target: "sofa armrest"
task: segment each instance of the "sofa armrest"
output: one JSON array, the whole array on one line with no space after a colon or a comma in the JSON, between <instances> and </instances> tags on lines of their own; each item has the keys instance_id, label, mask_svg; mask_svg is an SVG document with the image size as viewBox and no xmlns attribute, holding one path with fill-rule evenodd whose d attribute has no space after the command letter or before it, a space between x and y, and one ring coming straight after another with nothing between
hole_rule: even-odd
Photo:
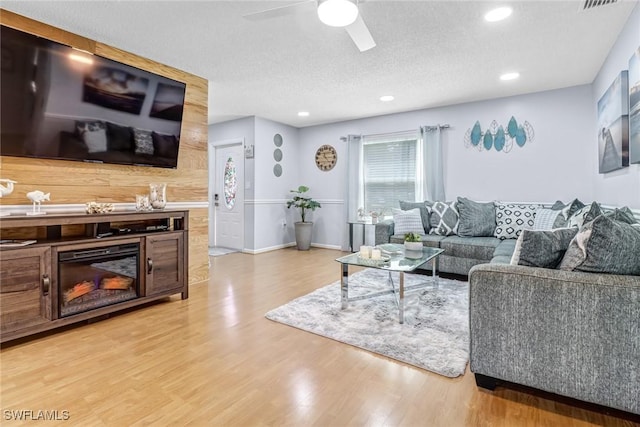
<instances>
[{"instance_id":1,"label":"sofa armrest","mask_svg":"<svg viewBox=\"0 0 640 427\"><path fill-rule=\"evenodd\" d=\"M388 219L386 220L382 220L375 224L375 245L383 244L390 242L390 238L394 233L394 223L392 219Z\"/></svg>"},{"instance_id":2,"label":"sofa armrest","mask_svg":"<svg viewBox=\"0 0 640 427\"><path fill-rule=\"evenodd\" d=\"M473 267L469 272L470 292L470 368L475 373L635 413L640 413L640 402L637 398L640 393L640 276L633 276L587 273L498 264L484 264Z\"/></svg>"}]
</instances>

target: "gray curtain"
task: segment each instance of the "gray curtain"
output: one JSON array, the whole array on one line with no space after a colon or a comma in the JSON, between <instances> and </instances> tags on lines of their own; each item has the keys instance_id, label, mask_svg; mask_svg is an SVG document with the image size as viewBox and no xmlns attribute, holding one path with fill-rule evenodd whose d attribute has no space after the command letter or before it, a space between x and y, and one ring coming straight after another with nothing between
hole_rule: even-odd
<instances>
[{"instance_id":1,"label":"gray curtain","mask_svg":"<svg viewBox=\"0 0 640 427\"><path fill-rule=\"evenodd\" d=\"M347 143L347 160L346 177L344 181L346 183L344 203L343 205L344 229L342 245L342 251L349 251L349 221L353 221L357 219L357 209L363 205L363 196L361 192L361 184L363 173L361 161L362 139L360 135L349 135L345 138Z\"/></svg>"},{"instance_id":2,"label":"gray curtain","mask_svg":"<svg viewBox=\"0 0 640 427\"><path fill-rule=\"evenodd\" d=\"M424 126L420 128L423 147L422 152L423 156L424 174L424 187L427 191L429 200L438 201L445 201L444 177L442 149L442 138L441 127L439 126Z\"/></svg>"}]
</instances>

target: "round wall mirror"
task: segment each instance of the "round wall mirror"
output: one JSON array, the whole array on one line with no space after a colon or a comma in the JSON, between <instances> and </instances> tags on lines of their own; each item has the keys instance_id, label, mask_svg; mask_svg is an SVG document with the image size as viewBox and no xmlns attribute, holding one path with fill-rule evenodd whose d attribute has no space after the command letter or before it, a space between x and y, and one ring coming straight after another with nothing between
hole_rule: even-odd
<instances>
[{"instance_id":1,"label":"round wall mirror","mask_svg":"<svg viewBox=\"0 0 640 427\"><path fill-rule=\"evenodd\" d=\"M279 134L275 134L273 140L276 147L281 147L283 143L283 139L281 135Z\"/></svg>"},{"instance_id":2,"label":"round wall mirror","mask_svg":"<svg viewBox=\"0 0 640 427\"><path fill-rule=\"evenodd\" d=\"M282 168L280 164L276 164L273 169L273 172L276 177L280 177L282 174Z\"/></svg>"},{"instance_id":3,"label":"round wall mirror","mask_svg":"<svg viewBox=\"0 0 640 427\"><path fill-rule=\"evenodd\" d=\"M278 148L274 150L273 156L275 160L275 161L279 162L282 160L283 156L283 155L282 151Z\"/></svg>"}]
</instances>

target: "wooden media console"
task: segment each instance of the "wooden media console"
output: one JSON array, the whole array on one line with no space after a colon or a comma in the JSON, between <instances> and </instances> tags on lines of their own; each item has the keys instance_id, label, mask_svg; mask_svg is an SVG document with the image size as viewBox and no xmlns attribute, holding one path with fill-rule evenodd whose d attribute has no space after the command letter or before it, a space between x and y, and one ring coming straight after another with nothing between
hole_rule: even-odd
<instances>
[{"instance_id":1,"label":"wooden media console","mask_svg":"<svg viewBox=\"0 0 640 427\"><path fill-rule=\"evenodd\" d=\"M39 216L13 215L0 219L0 238L4 243L0 244L0 343L74 323L106 315L178 293L188 299L188 224L189 212L185 210L144 212L116 212L104 214L50 214ZM31 242L22 247L19 242ZM14 239L19 243L8 243Z\"/></svg>"}]
</instances>

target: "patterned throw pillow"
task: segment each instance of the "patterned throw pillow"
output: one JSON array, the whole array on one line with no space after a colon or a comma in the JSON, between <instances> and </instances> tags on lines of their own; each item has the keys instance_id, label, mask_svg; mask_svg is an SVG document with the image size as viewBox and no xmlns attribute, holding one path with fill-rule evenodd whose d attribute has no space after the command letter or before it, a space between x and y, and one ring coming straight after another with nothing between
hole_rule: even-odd
<instances>
[{"instance_id":1,"label":"patterned throw pillow","mask_svg":"<svg viewBox=\"0 0 640 427\"><path fill-rule=\"evenodd\" d=\"M568 227L575 227L582 228L584 224L588 223L594 219L598 216L602 214L602 210L597 202L594 202L590 205L585 206L578 210L569 218L568 223Z\"/></svg>"},{"instance_id":2,"label":"patterned throw pillow","mask_svg":"<svg viewBox=\"0 0 640 427\"><path fill-rule=\"evenodd\" d=\"M430 234L441 235L445 236L457 234L459 222L459 214L456 206L456 202L435 202L431 208L430 218L431 226Z\"/></svg>"},{"instance_id":3,"label":"patterned throw pillow","mask_svg":"<svg viewBox=\"0 0 640 427\"><path fill-rule=\"evenodd\" d=\"M571 202L567 205L562 208L562 213L566 220L567 220L572 216L573 216L576 211L585 207L584 203L583 203L579 200L576 198Z\"/></svg>"},{"instance_id":4,"label":"patterned throw pillow","mask_svg":"<svg viewBox=\"0 0 640 427\"><path fill-rule=\"evenodd\" d=\"M407 233L425 234L419 209L403 210L394 208L392 211L394 222L394 234L399 235L403 235Z\"/></svg>"},{"instance_id":5,"label":"patterned throw pillow","mask_svg":"<svg viewBox=\"0 0 640 427\"><path fill-rule=\"evenodd\" d=\"M562 214L560 210L556 210L544 208L538 208L535 213L535 216L533 229L538 230L551 230L558 227L555 225L557 221L559 216L562 217Z\"/></svg>"},{"instance_id":6,"label":"patterned throw pillow","mask_svg":"<svg viewBox=\"0 0 640 427\"><path fill-rule=\"evenodd\" d=\"M535 211L542 206L535 204L528 205L512 204L506 204L495 201L496 211L496 227L494 236L502 240L507 239L517 239L523 229L530 229L534 228Z\"/></svg>"},{"instance_id":7,"label":"patterned throw pillow","mask_svg":"<svg viewBox=\"0 0 640 427\"><path fill-rule=\"evenodd\" d=\"M149 131L138 129L134 129L134 133L135 151L136 154L154 154L154 149L152 135L151 131Z\"/></svg>"},{"instance_id":8,"label":"patterned throw pillow","mask_svg":"<svg viewBox=\"0 0 640 427\"><path fill-rule=\"evenodd\" d=\"M425 234L429 232L430 227L429 210L433 203L429 201L421 202L411 202L399 200L400 209L405 210L409 210L417 208L420 210L421 217L424 230Z\"/></svg>"}]
</instances>

